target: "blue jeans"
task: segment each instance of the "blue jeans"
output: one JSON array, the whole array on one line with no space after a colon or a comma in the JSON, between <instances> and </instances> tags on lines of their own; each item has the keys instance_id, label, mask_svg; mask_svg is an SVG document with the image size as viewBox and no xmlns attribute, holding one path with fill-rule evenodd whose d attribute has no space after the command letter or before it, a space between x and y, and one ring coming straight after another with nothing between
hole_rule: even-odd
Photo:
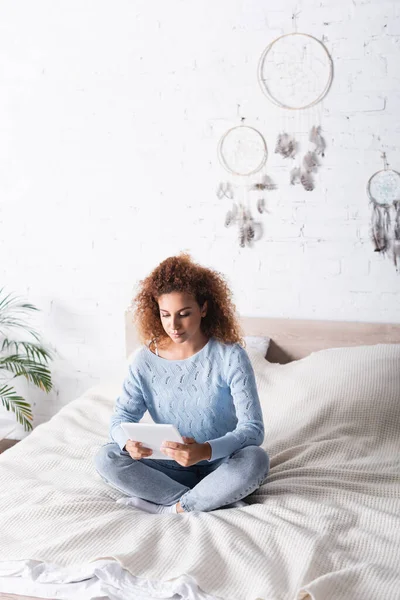
<instances>
[{"instance_id":1,"label":"blue jeans","mask_svg":"<svg viewBox=\"0 0 400 600\"><path fill-rule=\"evenodd\" d=\"M211 511L242 499L257 489L265 480L269 471L269 457L266 451L258 446L248 446L236 451L229 456L205 465L193 465L186 468L173 460L142 459L138 460L132 459L127 451L121 451L117 443L110 442L102 446L94 459L96 470L105 482L128 496L134 496L157 504L168 505L176 504L179 500L184 511Z\"/></svg>"}]
</instances>

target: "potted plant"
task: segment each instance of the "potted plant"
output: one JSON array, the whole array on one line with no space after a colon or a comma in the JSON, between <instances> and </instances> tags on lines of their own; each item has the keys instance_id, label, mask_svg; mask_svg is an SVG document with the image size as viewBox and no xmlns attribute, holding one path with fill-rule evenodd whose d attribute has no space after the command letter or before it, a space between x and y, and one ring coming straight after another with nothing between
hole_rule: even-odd
<instances>
[{"instance_id":1,"label":"potted plant","mask_svg":"<svg viewBox=\"0 0 400 600\"><path fill-rule=\"evenodd\" d=\"M10 383L10 378L24 377L28 381L48 393L52 388L51 374L47 364L52 357L51 352L42 345L38 333L23 320L20 316L31 311L38 311L36 307L31 304L23 302L17 297L10 294L6 295L2 287L0 293L0 394L1 402L7 411L11 411L15 413L16 420L23 426L25 431L31 431L33 417L30 403L17 393ZM16 330L22 330L24 335L29 334L31 341L19 340L14 338Z\"/></svg>"}]
</instances>

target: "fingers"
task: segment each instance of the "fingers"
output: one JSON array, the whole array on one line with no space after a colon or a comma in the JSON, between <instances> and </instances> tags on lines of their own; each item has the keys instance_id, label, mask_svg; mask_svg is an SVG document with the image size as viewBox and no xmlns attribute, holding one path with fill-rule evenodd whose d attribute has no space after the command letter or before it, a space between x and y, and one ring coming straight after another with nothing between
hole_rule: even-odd
<instances>
[{"instance_id":1,"label":"fingers","mask_svg":"<svg viewBox=\"0 0 400 600\"><path fill-rule=\"evenodd\" d=\"M176 442L164 441L162 444L161 448L179 449L183 450L186 449L187 445L186 443L184 444L183 444Z\"/></svg>"},{"instance_id":2,"label":"fingers","mask_svg":"<svg viewBox=\"0 0 400 600\"><path fill-rule=\"evenodd\" d=\"M153 452L150 448L143 447L142 442L133 441L129 439L125 446L132 459L139 460L145 457L151 456Z\"/></svg>"},{"instance_id":3,"label":"fingers","mask_svg":"<svg viewBox=\"0 0 400 600\"><path fill-rule=\"evenodd\" d=\"M141 450L139 451L133 451L129 452L130 456L135 459L138 460L149 457L152 455L152 451L151 450L145 451Z\"/></svg>"},{"instance_id":4,"label":"fingers","mask_svg":"<svg viewBox=\"0 0 400 600\"><path fill-rule=\"evenodd\" d=\"M132 446L136 449L142 450L151 450L148 448L143 446L142 442L139 442L130 440L126 443Z\"/></svg>"}]
</instances>

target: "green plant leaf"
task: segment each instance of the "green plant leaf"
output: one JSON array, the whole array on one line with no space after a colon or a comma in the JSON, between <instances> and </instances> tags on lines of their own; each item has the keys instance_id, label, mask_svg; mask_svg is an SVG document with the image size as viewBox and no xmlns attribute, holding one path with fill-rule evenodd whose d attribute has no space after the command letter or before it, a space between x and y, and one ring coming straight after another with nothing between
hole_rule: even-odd
<instances>
[{"instance_id":1,"label":"green plant leaf","mask_svg":"<svg viewBox=\"0 0 400 600\"><path fill-rule=\"evenodd\" d=\"M21 397L16 394L15 389L6 385L0 386L0 396L3 406L9 411L11 410L15 415L18 422L23 425L25 431L29 431L33 429L31 422L33 419L30 404Z\"/></svg>"},{"instance_id":2,"label":"green plant leaf","mask_svg":"<svg viewBox=\"0 0 400 600\"><path fill-rule=\"evenodd\" d=\"M0 312L4 313L7 310L11 310L14 312L21 310L24 312L27 310L31 310L38 311L39 309L33 305L25 302L21 302L19 297L10 295L11 293L6 296L1 300L1 294L3 293L4 287L0 289Z\"/></svg>"},{"instance_id":3,"label":"green plant leaf","mask_svg":"<svg viewBox=\"0 0 400 600\"><path fill-rule=\"evenodd\" d=\"M52 358L51 352L40 343L40 337L36 330L26 323L19 315L33 311L39 311L36 307L11 294L4 294L4 288L0 288L0 373L5 372L13 373L15 378L21 376L48 393L52 388L51 373L46 363ZM30 404L16 393L15 389L4 384L0 389L1 402L7 410L12 410L15 414L18 422L24 425L25 430L31 430L33 425L29 422L33 419ZM21 329L28 333L36 341L18 341L8 338L9 329Z\"/></svg>"},{"instance_id":4,"label":"green plant leaf","mask_svg":"<svg viewBox=\"0 0 400 600\"><path fill-rule=\"evenodd\" d=\"M40 336L34 329L27 326L26 322L19 319L3 317L0 313L0 334L5 337L6 333L5 330L1 328L7 328L22 329L26 331L34 338L38 341L40 340Z\"/></svg>"},{"instance_id":5,"label":"green plant leaf","mask_svg":"<svg viewBox=\"0 0 400 600\"><path fill-rule=\"evenodd\" d=\"M28 380L44 391L48 392L52 389L51 374L48 367L37 362L26 355L14 354L0 359L0 369L4 369L14 373L15 377L23 376Z\"/></svg>"},{"instance_id":6,"label":"green plant leaf","mask_svg":"<svg viewBox=\"0 0 400 600\"><path fill-rule=\"evenodd\" d=\"M18 341L10 340L5 338L1 347L0 352L7 350L13 350L17 354L19 353L19 349L23 348L27 356L41 362L43 361L46 362L52 358L52 352L41 345L30 342Z\"/></svg>"},{"instance_id":7,"label":"green plant leaf","mask_svg":"<svg viewBox=\"0 0 400 600\"><path fill-rule=\"evenodd\" d=\"M36 330L27 325L26 321L16 317L17 313L25 313L29 311L39 311L34 305L23 301L19 298L10 294L2 296L4 288L0 288L0 332L4 337L5 333L3 328L7 328L24 329L38 341L39 341L39 335Z\"/></svg>"}]
</instances>

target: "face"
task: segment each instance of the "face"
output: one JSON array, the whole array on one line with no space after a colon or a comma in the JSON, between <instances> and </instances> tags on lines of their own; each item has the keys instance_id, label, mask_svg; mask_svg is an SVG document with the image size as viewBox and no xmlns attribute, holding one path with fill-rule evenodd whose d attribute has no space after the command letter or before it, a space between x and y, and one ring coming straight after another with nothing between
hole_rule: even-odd
<instances>
[{"instance_id":1,"label":"face","mask_svg":"<svg viewBox=\"0 0 400 600\"><path fill-rule=\"evenodd\" d=\"M196 337L200 332L201 319L206 315L207 303L202 307L199 306L195 298L190 294L178 292L172 292L170 293L161 295L158 300L161 322L166 333L175 343L180 343L185 342Z\"/></svg>"}]
</instances>

